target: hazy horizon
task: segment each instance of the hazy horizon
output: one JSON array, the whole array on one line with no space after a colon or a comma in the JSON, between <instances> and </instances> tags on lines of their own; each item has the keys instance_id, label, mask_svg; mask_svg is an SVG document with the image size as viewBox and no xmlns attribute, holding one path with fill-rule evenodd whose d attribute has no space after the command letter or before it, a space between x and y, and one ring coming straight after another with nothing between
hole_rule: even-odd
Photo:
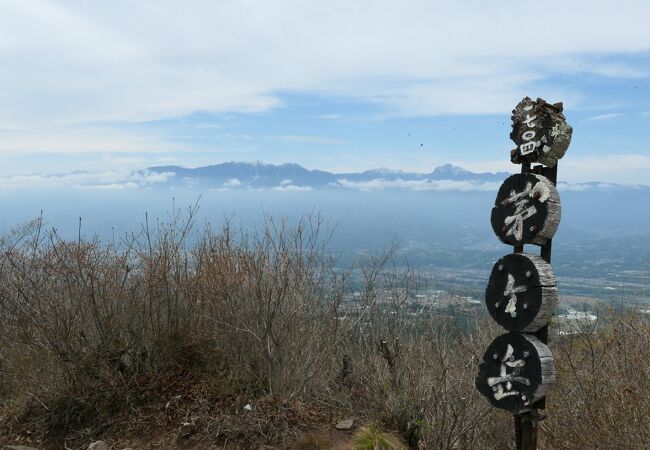
<instances>
[{"instance_id":1,"label":"hazy horizon","mask_svg":"<svg viewBox=\"0 0 650 450\"><path fill-rule=\"evenodd\" d=\"M315 210L339 225L333 247L353 253L379 249L395 238L405 258L417 265L463 269L487 266L494 255L507 250L495 240L489 225L489 212L504 174L520 171L510 160L511 109L525 96L563 103L567 122L574 128L570 148L559 164L558 183L564 215L556 240L557 266L560 276L577 276L579 266L591 279L614 271L640 270L648 251L650 151L645 131L650 124L650 30L645 23L650 4L628 0L589 6L551 0L542 8L531 5L415 1L407 6L393 2L299 2L291 0L162 3L150 1L109 3L30 0L0 3L0 231L5 232L43 213L50 226L73 239L81 216L84 232L104 238L138 228L145 213L164 218L173 204L186 207L202 195L200 219L217 223L231 215L244 228L254 228L265 213L292 218ZM251 169L200 176L145 170L155 166L202 167L229 161L261 161L298 164L314 173L297 168L260 175ZM563 31L534 37L512 32L528 16ZM473 173L457 175L453 167L435 177L434 169L449 163ZM365 175L361 172L382 167L406 172ZM333 177L317 170L347 175Z\"/></svg>"}]
</instances>

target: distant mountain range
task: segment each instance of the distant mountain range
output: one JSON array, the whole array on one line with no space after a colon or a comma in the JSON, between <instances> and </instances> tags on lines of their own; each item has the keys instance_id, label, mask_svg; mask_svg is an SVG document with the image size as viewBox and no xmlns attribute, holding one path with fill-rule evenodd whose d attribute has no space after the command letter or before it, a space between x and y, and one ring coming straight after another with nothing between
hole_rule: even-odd
<instances>
[{"instance_id":1,"label":"distant mountain range","mask_svg":"<svg viewBox=\"0 0 650 450\"><path fill-rule=\"evenodd\" d=\"M420 187L424 190L435 186L440 187L442 182L454 182L460 186L465 185L480 186L487 185L492 186L496 183L500 183L511 174L506 172L492 173L475 173L450 164L439 166L429 173L419 173L383 168L368 170L363 172L335 173L318 170L309 170L298 164L290 163L276 165L258 161L256 162L231 162L194 168L186 168L172 165L151 167L146 170L150 172L169 175L168 182L173 184L194 185L198 184L224 188L237 188L248 187L252 188L307 189L344 187L369 188L398 188L403 187L416 189Z\"/></svg>"},{"instance_id":2,"label":"distant mountain range","mask_svg":"<svg viewBox=\"0 0 650 450\"><path fill-rule=\"evenodd\" d=\"M75 188L112 190L142 187L161 187L198 189L202 191L252 190L297 191L352 189L363 191L387 190L422 191L478 191L495 192L511 172L477 173L449 164L441 165L430 172L422 173L382 168L358 172L336 173L319 170L310 170L296 163L274 164L258 161L254 162L230 162L193 168L189 168L173 165L152 167L131 171L122 171L109 168L103 171L80 171L57 173L35 173L0 176L0 188L11 189L26 187L62 187L67 186ZM650 186L590 182L578 183L561 180L558 185L561 191L578 191L593 190L604 191L637 190L650 191ZM518 169L513 165L513 173Z\"/></svg>"}]
</instances>

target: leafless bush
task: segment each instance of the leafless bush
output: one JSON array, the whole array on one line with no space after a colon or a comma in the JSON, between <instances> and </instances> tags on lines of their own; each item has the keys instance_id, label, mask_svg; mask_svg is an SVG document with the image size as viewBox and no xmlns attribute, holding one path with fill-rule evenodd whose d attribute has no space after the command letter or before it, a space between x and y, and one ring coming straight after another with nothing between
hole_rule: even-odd
<instances>
[{"instance_id":1,"label":"leafless bush","mask_svg":"<svg viewBox=\"0 0 650 450\"><path fill-rule=\"evenodd\" d=\"M414 312L408 307L411 296L420 289L417 273L411 270L386 269L386 260L374 259L364 273L364 304L369 296L374 299L367 321L367 327L354 334L355 356L358 393L350 397L357 400L352 406L399 429L412 448L448 449L467 448L507 448L510 435L501 431L505 420L510 420L503 414L497 414L496 420L487 420L487 414L492 410L474 389L474 377L483 350L498 331L493 326L475 322L469 330L461 329L453 317L442 315L431 306Z\"/></svg>"},{"instance_id":2,"label":"leafless bush","mask_svg":"<svg viewBox=\"0 0 650 450\"><path fill-rule=\"evenodd\" d=\"M647 414L650 403L650 365L646 357L650 349L650 323L636 312L623 313L610 313L607 318L609 322L597 328L596 333L589 329L583 329L578 333L564 337L554 343L553 348L559 372L558 377L560 381L551 394L548 401L549 419L543 423L546 446L550 448L614 448L627 449L648 448L650 444L650 420Z\"/></svg>"},{"instance_id":3,"label":"leafless bush","mask_svg":"<svg viewBox=\"0 0 650 450\"><path fill-rule=\"evenodd\" d=\"M3 328L3 348L13 348L10 356L3 356L3 364L24 385L43 393L63 386L76 388L93 380L104 384L115 379L126 380L137 375L217 361L229 376L244 378L240 382L273 394L286 395L307 389L310 382L316 379L325 358L329 358L341 332L338 314L344 287L344 275L334 271L334 261L325 255L320 218L308 216L294 227L268 219L262 231L251 236L235 236L228 224L218 234L208 229L197 238L193 233L194 209L190 209L184 220L176 213L169 224L143 224L141 233L126 237L118 245L89 241L66 242L53 230L45 233L40 219L4 240L0 265L0 311ZM34 383L24 384L24 376ZM46 377L38 367L47 369Z\"/></svg>"},{"instance_id":4,"label":"leafless bush","mask_svg":"<svg viewBox=\"0 0 650 450\"><path fill-rule=\"evenodd\" d=\"M414 310L412 299L421 286L416 271L391 266L393 247L342 272L328 251L328 224L314 214L293 225L267 218L261 229L253 233L235 232L227 221L218 232L207 226L199 232L194 225L195 206L185 214L175 212L167 223L145 221L140 231L111 244L80 238L72 242L61 239L55 230L46 231L40 218L0 240L0 407L15 417L41 414L53 429L68 430L105 422L111 416L152 400L151 386L175 371L200 373L218 387L219 395L240 395L305 401L330 407L398 429L412 448L451 449L500 449L512 446L512 416L492 409L474 388L474 377L485 347L502 331L489 321L477 317L468 329L459 327L453 318L430 306ZM548 399L548 419L542 422L542 445L546 448L647 448L650 442L649 391L650 365L644 357L650 349L650 324L635 315L608 314L606 322L551 341L560 376ZM270 443L282 433L265 430L264 437Z\"/></svg>"}]
</instances>

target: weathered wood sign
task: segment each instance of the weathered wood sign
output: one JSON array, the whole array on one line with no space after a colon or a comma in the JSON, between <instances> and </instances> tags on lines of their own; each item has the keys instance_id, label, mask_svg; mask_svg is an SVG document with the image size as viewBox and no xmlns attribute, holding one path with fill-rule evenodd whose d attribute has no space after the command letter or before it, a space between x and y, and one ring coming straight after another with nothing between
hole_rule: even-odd
<instances>
[{"instance_id":1,"label":"weathered wood sign","mask_svg":"<svg viewBox=\"0 0 650 450\"><path fill-rule=\"evenodd\" d=\"M550 386L555 382L556 376L554 362L549 348L533 335L514 333L508 333L497 337L489 346L483 357L475 383L478 391L486 397L496 407L517 413L521 413L531 409L533 404L544 397Z\"/></svg>"},{"instance_id":2,"label":"weathered wood sign","mask_svg":"<svg viewBox=\"0 0 650 450\"><path fill-rule=\"evenodd\" d=\"M526 96L512 112L513 129L510 136L517 146L511 153L511 160L515 163L532 163L537 162L552 168L563 157L570 143L572 134L572 127L566 123L566 119L562 113L563 109L562 103L550 104L539 98L535 101Z\"/></svg>"},{"instance_id":3,"label":"weathered wood sign","mask_svg":"<svg viewBox=\"0 0 650 450\"><path fill-rule=\"evenodd\" d=\"M509 332L498 337L488 346L475 381L476 387L494 406L513 412L515 416L515 442L517 450L537 450L538 410L545 407L545 396L556 377L553 357L548 347L548 325L558 302L556 279L550 264L553 237L559 225L561 214L560 196L556 188L558 160L563 157L571 141L572 129L566 122L561 103L550 104L538 98L535 102L526 96L513 110L511 139L518 145L511 153L511 162L521 165L521 173L508 177L499 189L491 215L491 225L499 240L514 247L514 253L502 257L493 267L485 294L486 306L493 319ZM541 246L541 256L524 253L524 246L532 244ZM531 168L531 162L541 164Z\"/></svg>"},{"instance_id":4,"label":"weathered wood sign","mask_svg":"<svg viewBox=\"0 0 650 450\"><path fill-rule=\"evenodd\" d=\"M553 183L544 176L527 173L513 175L506 179L499 190L491 216L491 221L493 229L498 238L504 243L512 245L535 244L544 245L555 234L561 218L561 208L559 194Z\"/></svg>"},{"instance_id":5,"label":"weathered wood sign","mask_svg":"<svg viewBox=\"0 0 650 450\"><path fill-rule=\"evenodd\" d=\"M554 313L557 303L556 279L551 266L539 256L521 253L505 255L494 265L485 294L485 300L488 311L497 323L508 331L535 332L547 324Z\"/></svg>"}]
</instances>

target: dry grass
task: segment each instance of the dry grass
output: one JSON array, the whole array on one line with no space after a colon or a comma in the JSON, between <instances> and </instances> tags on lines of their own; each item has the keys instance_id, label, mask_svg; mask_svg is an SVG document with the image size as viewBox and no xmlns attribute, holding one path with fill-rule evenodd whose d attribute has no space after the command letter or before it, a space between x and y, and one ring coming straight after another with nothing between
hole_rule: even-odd
<instances>
[{"instance_id":1,"label":"dry grass","mask_svg":"<svg viewBox=\"0 0 650 450\"><path fill-rule=\"evenodd\" d=\"M500 330L480 319L468 330L427 310L416 316L408 315L408 301L419 286L415 273L390 268L391 250L347 271L337 270L327 251L327 233L319 217L307 216L295 227L268 219L260 231L251 235L236 233L227 225L217 232L208 227L198 234L193 224L194 208L184 215L174 214L169 224L144 224L141 231L109 245L95 240L62 241L54 231L44 232L40 219L4 238L0 246L0 439L42 442L51 448L82 448L91 438L142 435L153 430L171 430L171 437L157 447L221 447L230 445L252 448L284 445L303 431L329 427L339 417L353 417L396 430L411 448L452 449L502 449L512 447L512 417L490 408L474 389L474 377L483 351ZM596 329L552 341L560 378L548 400L548 419L542 422L542 448L646 448L650 447L649 382L650 326L637 316L617 314ZM360 274L360 288L351 281L353 274ZM358 294L343 302L355 288Z\"/></svg>"},{"instance_id":2,"label":"dry grass","mask_svg":"<svg viewBox=\"0 0 650 450\"><path fill-rule=\"evenodd\" d=\"M353 440L354 450L406 450L407 448L398 437L385 432L381 428L374 424L371 424L356 433Z\"/></svg>"}]
</instances>

